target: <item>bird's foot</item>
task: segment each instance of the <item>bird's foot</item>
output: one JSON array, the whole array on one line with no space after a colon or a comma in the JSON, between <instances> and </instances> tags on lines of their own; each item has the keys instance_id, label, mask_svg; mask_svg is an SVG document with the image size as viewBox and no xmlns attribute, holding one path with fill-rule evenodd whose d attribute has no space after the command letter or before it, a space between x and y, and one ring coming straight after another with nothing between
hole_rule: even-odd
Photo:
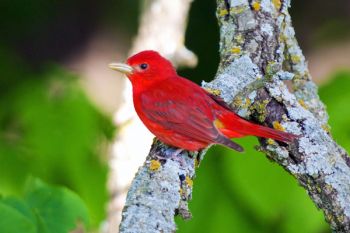
<instances>
[{"instance_id":1,"label":"bird's foot","mask_svg":"<svg viewBox=\"0 0 350 233\"><path fill-rule=\"evenodd\" d=\"M160 160L164 160L171 159L171 160L179 162L182 167L185 163L184 158L183 160L182 156L178 156L185 150L177 147L176 150L170 149L166 150L163 154L163 156L157 155L155 156Z\"/></svg>"}]
</instances>

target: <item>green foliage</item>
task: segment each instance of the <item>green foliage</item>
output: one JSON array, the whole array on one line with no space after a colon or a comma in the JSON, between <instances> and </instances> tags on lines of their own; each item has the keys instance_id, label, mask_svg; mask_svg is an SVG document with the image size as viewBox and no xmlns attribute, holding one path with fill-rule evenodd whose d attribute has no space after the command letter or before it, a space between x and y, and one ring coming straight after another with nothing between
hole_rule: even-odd
<instances>
[{"instance_id":1,"label":"green foliage","mask_svg":"<svg viewBox=\"0 0 350 233\"><path fill-rule=\"evenodd\" d=\"M236 228L238 232L253 233L274 232L295 233L299 232L312 233L320 232L326 228L322 213L318 211L303 189L298 186L294 178L277 165L271 162L261 153L255 151L253 147L259 142L253 138L236 140L245 147L245 154L233 153L228 149L217 146L210 150L197 173L193 198L190 207L193 212L194 218L189 222L178 221L180 232L211 232L230 233ZM205 211L202 210L205 205Z\"/></svg>"},{"instance_id":2,"label":"green foliage","mask_svg":"<svg viewBox=\"0 0 350 233\"><path fill-rule=\"evenodd\" d=\"M106 182L107 166L102 153L105 152L103 146L105 141L112 138L114 130L111 121L96 109L87 98L81 89L75 76L55 66L48 66L46 71L38 74L27 70L21 62L14 59L10 56L0 57L0 69L6 74L1 77L0 85L4 91L0 93L0 195L10 195L23 196L26 180L31 176L38 177L48 183L63 185L75 191L84 201L88 208L92 227L97 227L104 217L107 198Z\"/></svg>"},{"instance_id":3,"label":"green foliage","mask_svg":"<svg viewBox=\"0 0 350 233\"><path fill-rule=\"evenodd\" d=\"M23 201L15 199L4 199L0 201L0 227L3 232L10 233L26 232L31 233L37 233L37 228L34 215L27 205Z\"/></svg>"},{"instance_id":4,"label":"green foliage","mask_svg":"<svg viewBox=\"0 0 350 233\"><path fill-rule=\"evenodd\" d=\"M86 224L88 224L88 218L87 209L83 201L73 192L63 187L52 187L38 180L32 179L27 186L28 188L23 199L12 197L0 198L0 228L2 233L16 233L20 232L33 233L63 233L68 232L76 228L79 222Z\"/></svg>"},{"instance_id":5,"label":"green foliage","mask_svg":"<svg viewBox=\"0 0 350 233\"><path fill-rule=\"evenodd\" d=\"M252 149L258 142L254 137L236 140L243 145L246 151L243 155L218 146L211 149L198 170L193 196L190 206L193 214L193 220L186 222L178 219L179 233L189 232L224 233L236 232L253 233L273 232L280 233L296 233L301 232L310 233L329 232L329 228L324 220L323 213L316 208L304 190L297 183L294 178L277 165L271 162L262 154ZM330 117L330 124L332 128L332 133L337 141L349 151L350 147L350 104L350 93L345 87L350 87L350 72L343 72L336 75L329 84L320 89L320 96L327 106Z\"/></svg>"}]
</instances>

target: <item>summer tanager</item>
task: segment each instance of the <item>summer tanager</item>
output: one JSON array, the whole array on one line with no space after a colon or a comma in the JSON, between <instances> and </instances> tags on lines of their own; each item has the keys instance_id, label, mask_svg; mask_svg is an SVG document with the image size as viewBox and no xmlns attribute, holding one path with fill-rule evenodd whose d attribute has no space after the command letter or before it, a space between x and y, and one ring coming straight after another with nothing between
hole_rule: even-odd
<instances>
[{"instance_id":1,"label":"summer tanager","mask_svg":"<svg viewBox=\"0 0 350 233\"><path fill-rule=\"evenodd\" d=\"M192 151L196 151L207 147L212 144L220 144L241 152L244 151L242 147L229 139L252 135L260 137L269 138L288 143L292 142L297 136L292 134L273 129L250 122L240 117L229 108L222 99L208 92L196 84L189 80L179 76L171 63L157 52L148 50L136 54L127 59L126 64L122 63L111 63L108 67L123 73L128 77L132 84L134 106L138 115L147 128L160 140L166 144L182 149Z\"/></svg>"}]
</instances>

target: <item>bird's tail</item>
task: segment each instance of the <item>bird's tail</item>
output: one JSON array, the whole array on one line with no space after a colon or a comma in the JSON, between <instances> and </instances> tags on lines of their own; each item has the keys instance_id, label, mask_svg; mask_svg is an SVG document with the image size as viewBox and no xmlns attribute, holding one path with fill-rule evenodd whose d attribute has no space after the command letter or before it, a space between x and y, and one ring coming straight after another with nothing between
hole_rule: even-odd
<instances>
[{"instance_id":1,"label":"bird's tail","mask_svg":"<svg viewBox=\"0 0 350 233\"><path fill-rule=\"evenodd\" d=\"M251 131L251 135L260 137L269 138L283 142L287 143L291 143L292 142L299 137L299 136L289 133L274 129L259 125L253 124L254 129L252 133Z\"/></svg>"},{"instance_id":2,"label":"bird's tail","mask_svg":"<svg viewBox=\"0 0 350 233\"><path fill-rule=\"evenodd\" d=\"M219 135L217 139L216 138L215 143L217 143L225 146L235 150L239 152L243 152L244 150L244 148L238 144L234 142L222 135Z\"/></svg>"},{"instance_id":3,"label":"bird's tail","mask_svg":"<svg viewBox=\"0 0 350 233\"><path fill-rule=\"evenodd\" d=\"M270 138L279 141L287 143L291 143L300 136L296 135L278 130L263 126L250 122L234 114L230 114L230 118L226 117L221 120L225 126L221 131L224 135L230 138L244 136L249 135L261 137L266 138Z\"/></svg>"}]
</instances>

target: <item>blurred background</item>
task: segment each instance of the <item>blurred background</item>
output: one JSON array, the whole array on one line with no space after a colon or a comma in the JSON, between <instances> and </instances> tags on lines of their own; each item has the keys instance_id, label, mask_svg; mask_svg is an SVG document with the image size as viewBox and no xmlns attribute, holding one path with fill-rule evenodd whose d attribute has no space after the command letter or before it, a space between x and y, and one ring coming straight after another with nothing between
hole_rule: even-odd
<instances>
[{"instance_id":1,"label":"blurred background","mask_svg":"<svg viewBox=\"0 0 350 233\"><path fill-rule=\"evenodd\" d=\"M23 1L19 0L1 0L0 24L0 219L1 232L65 232L76 225L87 232L99 232L106 218L108 197L107 187L108 159L113 138L118 129L113 125L113 113L118 109L120 102L120 93L123 89L121 78L107 68L108 62L124 60L137 31L140 2L135 0L62 0L58 1L42 0ZM246 138L238 141L246 148L246 154L239 154L218 146L211 148L197 173L193 197L190 206L194 218L187 222L177 218L179 232L203 232L214 233L244 232L323 233L330 232L321 212L317 210L304 191L282 168L266 159L264 155L255 151L253 146L259 144L255 138ZM350 152L350 36L350 2L345 0L292 0L291 13L298 40L309 62L310 71L315 81L320 87L320 96L327 106L333 137ZM193 70L179 70L180 74L199 83L203 80L209 81L214 77L219 59L218 54L218 28L215 16L216 3L212 0L197 0L192 3L186 37L186 46L198 55L199 65ZM33 207L37 210L33 216L31 211ZM77 225L77 215L80 220Z\"/></svg>"}]
</instances>

